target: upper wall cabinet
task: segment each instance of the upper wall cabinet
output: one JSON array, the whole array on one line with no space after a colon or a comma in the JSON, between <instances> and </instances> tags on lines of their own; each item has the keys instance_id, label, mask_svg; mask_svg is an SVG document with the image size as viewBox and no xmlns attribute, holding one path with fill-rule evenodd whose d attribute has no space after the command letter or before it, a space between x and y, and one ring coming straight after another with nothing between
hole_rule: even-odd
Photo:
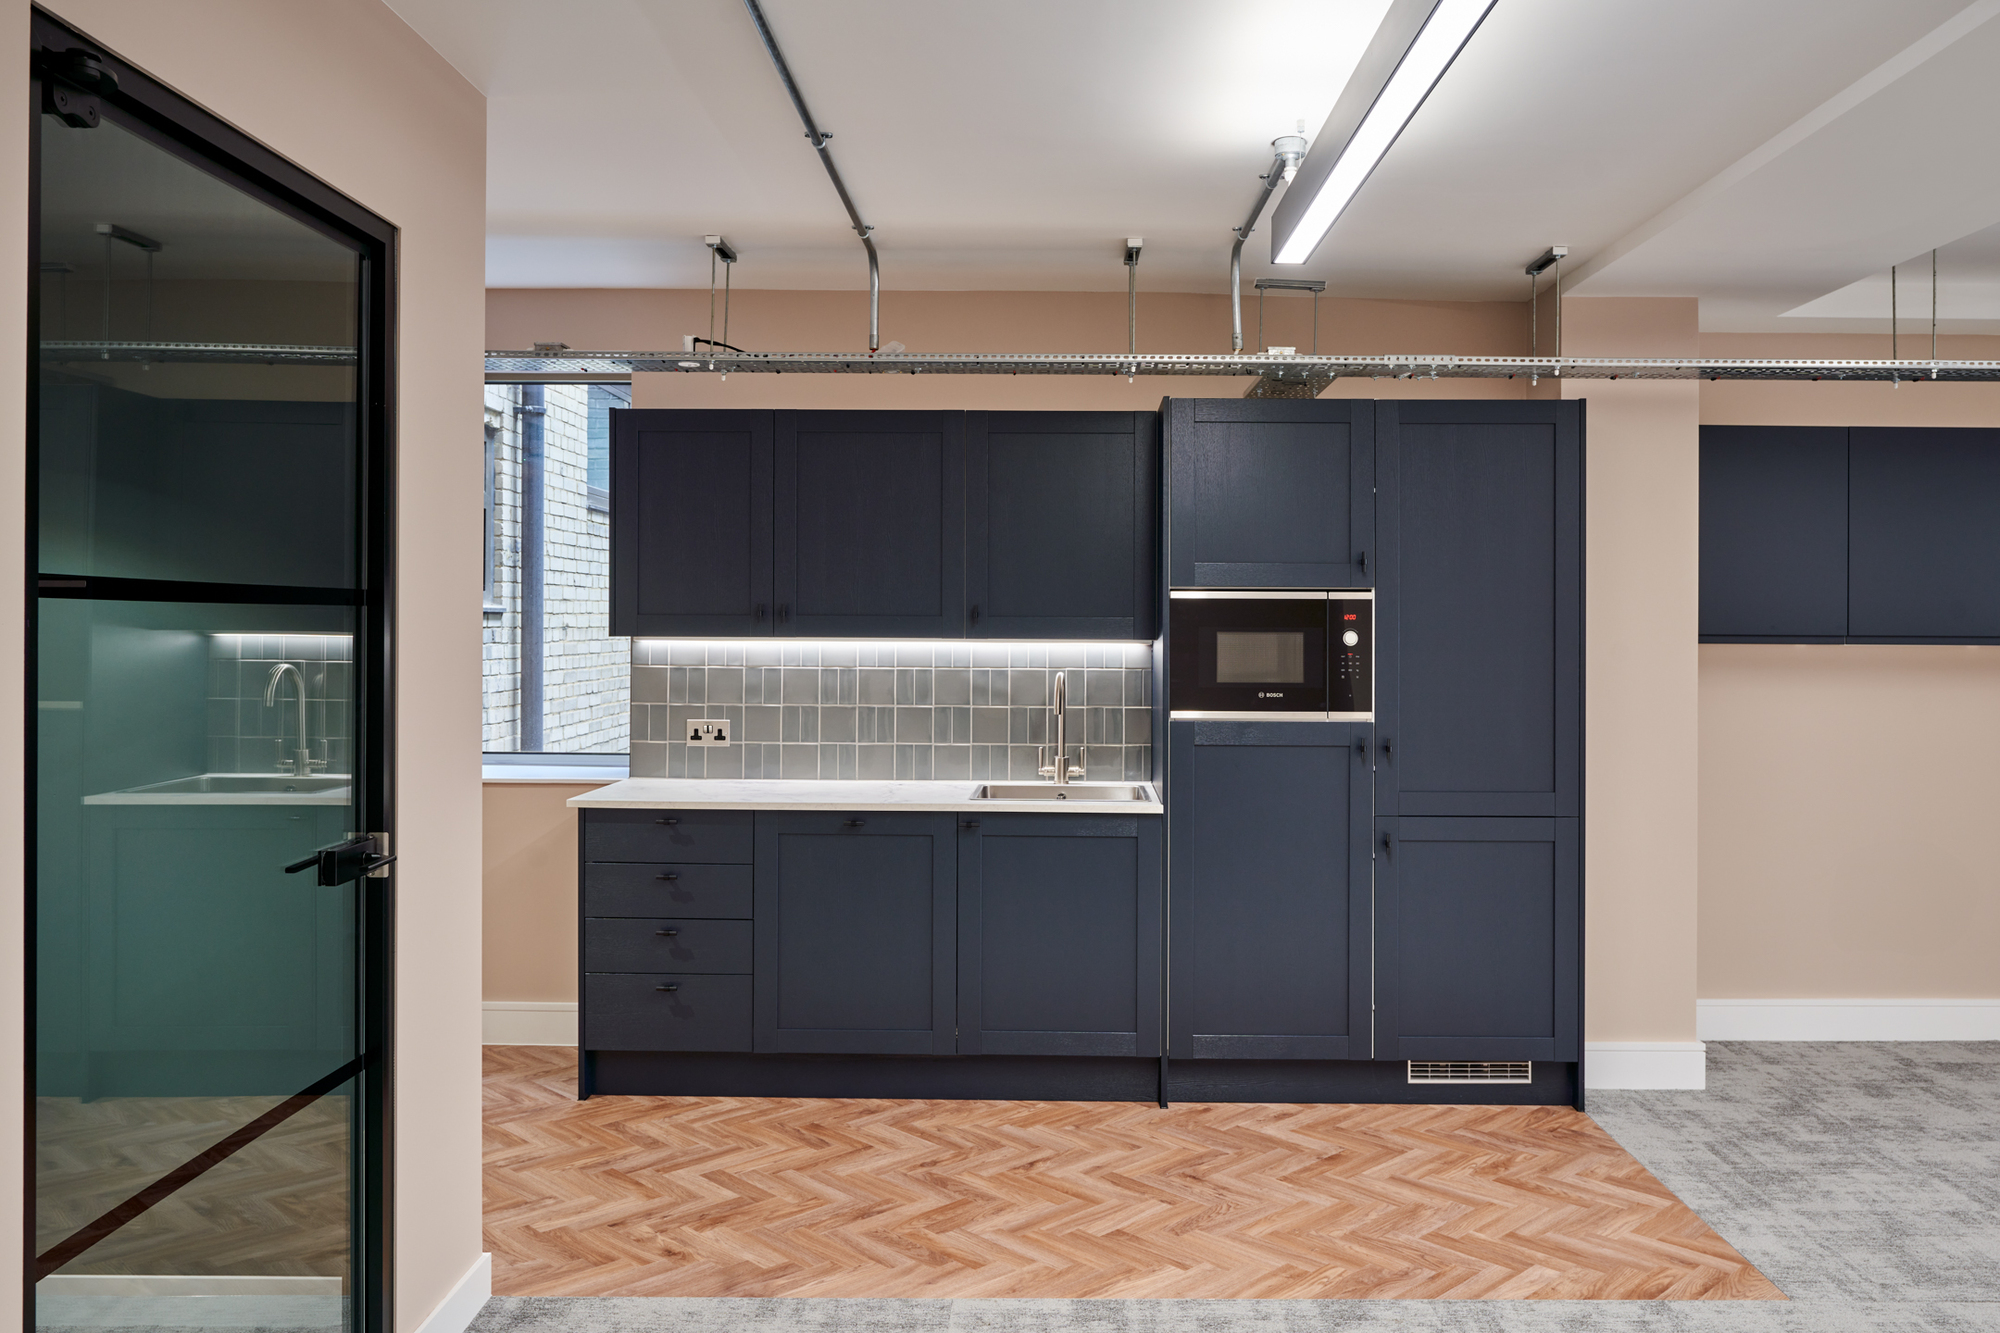
<instances>
[{"instance_id":1,"label":"upper wall cabinet","mask_svg":"<svg viewBox=\"0 0 2000 1333\"><path fill-rule=\"evenodd\" d=\"M833 637L959 637L965 633L964 544L964 414L956 412L780 412L776 414L775 561L775 615L779 634Z\"/></svg>"},{"instance_id":2,"label":"upper wall cabinet","mask_svg":"<svg viewBox=\"0 0 2000 1333\"><path fill-rule=\"evenodd\" d=\"M966 551L967 619L971 637L1000 638L1150 639L1158 593L1159 417L1150 412L974 412L967 415Z\"/></svg>"},{"instance_id":3,"label":"upper wall cabinet","mask_svg":"<svg viewBox=\"0 0 2000 1333\"><path fill-rule=\"evenodd\" d=\"M1374 583L1375 462L1372 432L1375 404L1365 401L1288 401L1225 399L1179 399L1168 402L1166 424L1170 465L1169 577L1173 587L1368 587Z\"/></svg>"},{"instance_id":4,"label":"upper wall cabinet","mask_svg":"<svg viewBox=\"0 0 2000 1333\"><path fill-rule=\"evenodd\" d=\"M1578 402L1404 402L1376 403L1381 568L1377 612L1377 813L1386 816L1576 816L1579 812L1581 744L1582 496L1582 404Z\"/></svg>"},{"instance_id":5,"label":"upper wall cabinet","mask_svg":"<svg viewBox=\"0 0 2000 1333\"><path fill-rule=\"evenodd\" d=\"M612 634L651 636L698 635L741 636L773 632L772 500L774 429L771 412L646 410L612 412L610 626Z\"/></svg>"},{"instance_id":6,"label":"upper wall cabinet","mask_svg":"<svg viewBox=\"0 0 2000 1333\"><path fill-rule=\"evenodd\" d=\"M1700 635L1708 641L1840 642L1847 632L1848 432L1845 428L1708 426L1700 433Z\"/></svg>"},{"instance_id":7,"label":"upper wall cabinet","mask_svg":"<svg viewBox=\"0 0 2000 1333\"><path fill-rule=\"evenodd\" d=\"M2000 430L1852 428L1849 432L1848 638L1854 641L2000 642Z\"/></svg>"}]
</instances>

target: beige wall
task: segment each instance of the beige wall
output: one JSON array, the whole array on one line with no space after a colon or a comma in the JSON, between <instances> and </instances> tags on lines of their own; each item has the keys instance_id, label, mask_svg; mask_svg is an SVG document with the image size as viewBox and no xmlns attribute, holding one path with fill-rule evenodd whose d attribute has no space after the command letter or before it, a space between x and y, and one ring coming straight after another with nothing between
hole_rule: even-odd
<instances>
[{"instance_id":1,"label":"beige wall","mask_svg":"<svg viewBox=\"0 0 2000 1333\"><path fill-rule=\"evenodd\" d=\"M483 98L378 0L272 4L261 0L55 0L51 8L99 41L396 224L400 228L398 761L399 892L396 1123L396 1325L413 1330L472 1265L480 1252L478 955L468 942L479 923L478 627L480 454L472 444L481 391L485 119ZM26 117L3 142L13 204L0 213L15 261L0 266L14 311L26 308L16 277L24 268ZM0 562L19 559L22 423L17 411L0 428L0 461L15 480L1 489L13 538L0 541ZM0 709L0 783L18 783L21 749L17 709ZM26 352L20 321L7 323L0 365L17 404ZM20 107L28 55L12 44L0 60ZM0 693L19 686L19 636L0 658ZM20 800L0 795L0 827L17 846ZM8 909L19 911L18 864L6 859ZM17 3L9 29L25 37L29 6ZM20 1066L18 1043L0 1063L10 1081ZM0 1092L0 1115L14 1116L19 1097ZM19 1154L0 1155L17 1191ZM15 598L21 579L3 576L0 597ZM14 1234L19 1210L9 1208L1 1225ZM4 948L17 952L19 931L6 930ZM0 1262L15 1265L21 1246L13 1242ZM22 623L13 602L5 623Z\"/></svg>"},{"instance_id":2,"label":"beige wall","mask_svg":"<svg viewBox=\"0 0 2000 1333\"><path fill-rule=\"evenodd\" d=\"M483 796L484 940L483 997L488 1000L574 1002L577 997L577 870L576 813L564 802L603 783L561 784L498 782L485 784Z\"/></svg>"}]
</instances>

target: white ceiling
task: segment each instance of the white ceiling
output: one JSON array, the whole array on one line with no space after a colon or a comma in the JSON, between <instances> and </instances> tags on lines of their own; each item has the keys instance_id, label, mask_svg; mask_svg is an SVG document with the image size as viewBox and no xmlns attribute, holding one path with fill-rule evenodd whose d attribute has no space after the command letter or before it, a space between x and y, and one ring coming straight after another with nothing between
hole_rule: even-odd
<instances>
[{"instance_id":1,"label":"white ceiling","mask_svg":"<svg viewBox=\"0 0 2000 1333\"><path fill-rule=\"evenodd\" d=\"M1873 276L1923 254L1928 319L1928 249L1940 247L1941 314L1954 329L2000 327L2000 240L2000 187L1988 141L2000 118L2000 0L1502 0L1309 265L1274 269L1265 227L1246 248L1246 275L1323 277L1338 294L1518 300L1524 262L1553 242L1572 247L1565 286L1591 294L1697 295L1709 329L1887 329L1887 299L1869 315ZM1324 119L1387 0L765 0L765 10L880 248L886 289L1122 289L1122 238L1143 235L1142 289L1226 291L1230 231L1254 199L1272 137ZM743 252L734 280L745 287L850 289L866 285L860 247L737 0L389 0L392 7L489 97L489 281L496 286L702 286L709 277L703 233L722 232Z\"/></svg>"}]
</instances>

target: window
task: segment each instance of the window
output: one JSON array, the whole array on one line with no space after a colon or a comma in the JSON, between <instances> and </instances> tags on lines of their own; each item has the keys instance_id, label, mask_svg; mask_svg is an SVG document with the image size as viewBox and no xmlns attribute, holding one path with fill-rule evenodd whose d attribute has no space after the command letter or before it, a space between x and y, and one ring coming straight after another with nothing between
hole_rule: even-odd
<instances>
[{"instance_id":1,"label":"window","mask_svg":"<svg viewBox=\"0 0 2000 1333\"><path fill-rule=\"evenodd\" d=\"M608 635L609 516L608 505L609 412L630 403L630 384L488 384L485 395L486 490L483 703L483 749L490 753L621 754L628 750L630 640Z\"/></svg>"}]
</instances>

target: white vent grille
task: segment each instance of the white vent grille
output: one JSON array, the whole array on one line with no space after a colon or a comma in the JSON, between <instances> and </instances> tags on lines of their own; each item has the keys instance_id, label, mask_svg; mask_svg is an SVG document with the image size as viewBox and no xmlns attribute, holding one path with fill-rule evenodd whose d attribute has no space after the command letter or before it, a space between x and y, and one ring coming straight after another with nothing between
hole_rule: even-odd
<instances>
[{"instance_id":1,"label":"white vent grille","mask_svg":"<svg viewBox=\"0 0 2000 1333\"><path fill-rule=\"evenodd\" d=\"M1408 1066L1408 1082L1412 1084L1526 1084L1532 1082L1532 1062L1510 1062L1409 1061Z\"/></svg>"}]
</instances>

